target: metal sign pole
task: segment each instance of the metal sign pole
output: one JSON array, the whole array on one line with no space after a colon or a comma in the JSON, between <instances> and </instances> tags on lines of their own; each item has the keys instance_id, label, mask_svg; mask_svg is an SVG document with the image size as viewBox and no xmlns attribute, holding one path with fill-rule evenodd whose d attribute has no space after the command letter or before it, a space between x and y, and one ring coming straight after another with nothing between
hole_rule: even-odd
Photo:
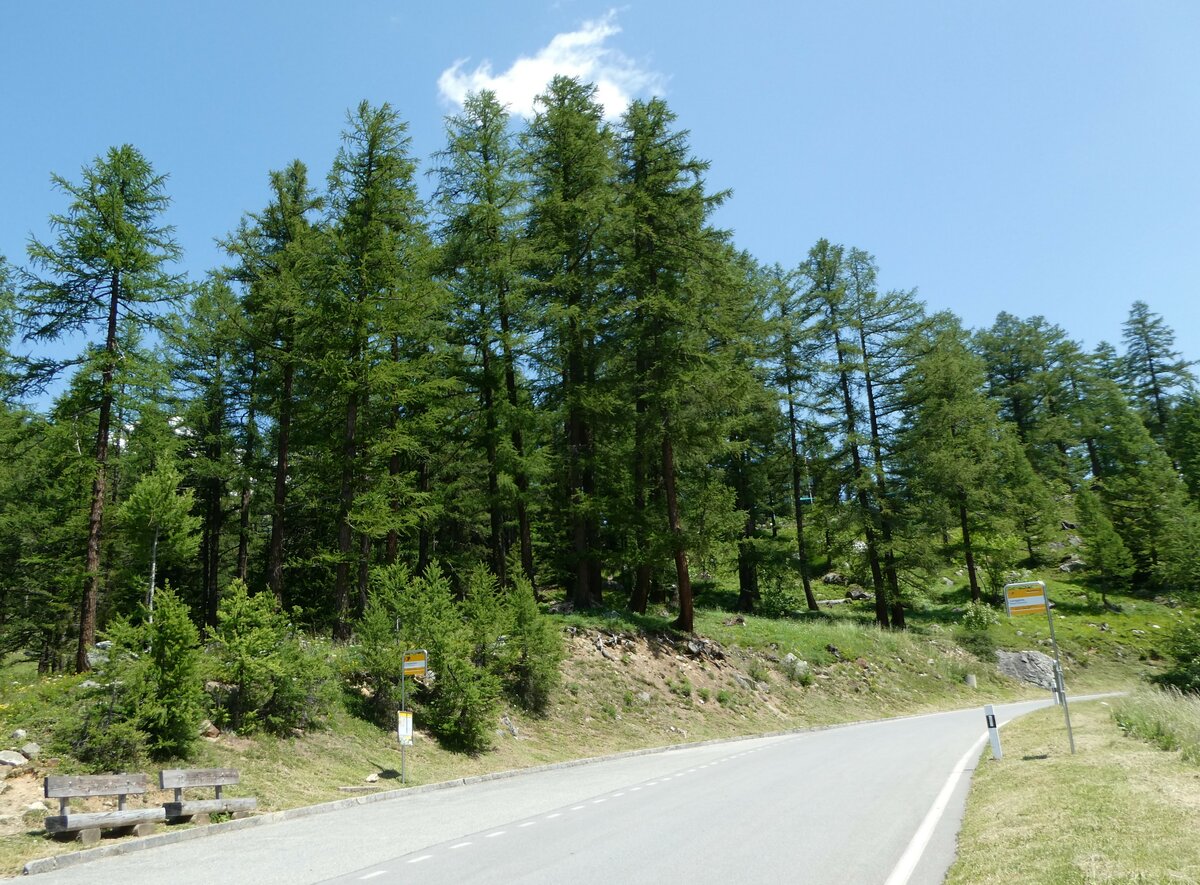
<instances>
[{"instance_id":1,"label":"metal sign pole","mask_svg":"<svg viewBox=\"0 0 1200 885\"><path fill-rule=\"evenodd\" d=\"M1053 621L1054 615L1047 598L1047 613L1052 645L1055 657L1055 681L1058 695L1063 709L1070 745L1071 753L1075 754L1075 745L1069 713L1069 708L1059 651L1056 640Z\"/></svg>"},{"instance_id":2,"label":"metal sign pole","mask_svg":"<svg viewBox=\"0 0 1200 885\"><path fill-rule=\"evenodd\" d=\"M1006 608L1009 617L1035 614L1045 611L1047 615L1051 641L1054 654L1054 686L1052 690L1056 702L1063 707L1064 714L1072 755L1076 751L1070 719L1060 654L1056 639L1053 613L1044 582L1038 581L1006 584L1003 589Z\"/></svg>"}]
</instances>

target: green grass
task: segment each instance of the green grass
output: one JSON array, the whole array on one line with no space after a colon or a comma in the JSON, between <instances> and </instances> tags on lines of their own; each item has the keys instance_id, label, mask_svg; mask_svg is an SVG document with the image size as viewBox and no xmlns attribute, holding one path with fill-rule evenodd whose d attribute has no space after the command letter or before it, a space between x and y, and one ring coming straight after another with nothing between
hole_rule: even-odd
<instances>
[{"instance_id":1,"label":"green grass","mask_svg":"<svg viewBox=\"0 0 1200 885\"><path fill-rule=\"evenodd\" d=\"M1061 712L1052 707L1018 719L1002 730L1004 759L997 763L986 749L975 776L958 842L958 857L946 880L949 885L1115 883L1200 882L1200 777L1195 768L1145 742L1128 739L1114 723L1107 703L1093 702L1071 706L1077 753L1070 755Z\"/></svg>"},{"instance_id":2,"label":"green grass","mask_svg":"<svg viewBox=\"0 0 1200 885\"><path fill-rule=\"evenodd\" d=\"M1182 761L1200 766L1200 696L1185 695L1173 689L1142 689L1113 703L1113 719L1128 735L1147 741L1164 750L1178 751Z\"/></svg>"}]
</instances>

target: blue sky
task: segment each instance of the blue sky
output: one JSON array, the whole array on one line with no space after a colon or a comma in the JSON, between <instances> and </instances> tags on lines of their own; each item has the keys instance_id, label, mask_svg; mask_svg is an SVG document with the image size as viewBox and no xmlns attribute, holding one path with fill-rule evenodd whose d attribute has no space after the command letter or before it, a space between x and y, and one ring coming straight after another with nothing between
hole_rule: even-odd
<instances>
[{"instance_id":1,"label":"blue sky","mask_svg":"<svg viewBox=\"0 0 1200 885\"><path fill-rule=\"evenodd\" d=\"M1185 356L1200 359L1200 4L1192 2L856 2L686 3L498 2L417 3L376 0L199 3L46 1L0 5L0 253L21 264L29 233L46 236L46 217L66 204L48 183L51 171L77 180L79 169L111 145L130 142L169 176L172 221L194 277L223 261L214 241L267 201L267 172L300 157L318 183L328 171L348 109L360 101L389 102L409 121L415 155L426 158L441 146L442 120L462 88L492 84L518 109L539 89L542 75L558 69L600 80L609 103L662 93L691 133L694 153L711 161L710 185L735 192L716 220L759 260L793 266L820 236L875 253L885 288L917 287L932 309L952 308L971 326L989 325L998 311L1045 316L1086 344L1118 340L1131 301L1142 298L1173 327Z\"/></svg>"}]
</instances>

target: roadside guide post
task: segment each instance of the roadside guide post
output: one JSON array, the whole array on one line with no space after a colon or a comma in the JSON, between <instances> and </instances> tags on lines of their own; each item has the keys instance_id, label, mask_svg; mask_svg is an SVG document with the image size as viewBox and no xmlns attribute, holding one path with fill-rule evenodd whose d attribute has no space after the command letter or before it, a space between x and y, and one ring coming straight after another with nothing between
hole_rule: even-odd
<instances>
[{"instance_id":1,"label":"roadside guide post","mask_svg":"<svg viewBox=\"0 0 1200 885\"><path fill-rule=\"evenodd\" d=\"M1001 760L1003 756L997 722L992 705L985 705L985 712L986 722L994 760Z\"/></svg>"},{"instance_id":2,"label":"roadside guide post","mask_svg":"<svg viewBox=\"0 0 1200 885\"><path fill-rule=\"evenodd\" d=\"M428 652L423 649L406 651L403 654L401 681L401 699L400 708L397 714L397 732L401 750L401 784L406 783L406 748L413 744L413 726L412 713L406 710L406 676L423 677L427 674Z\"/></svg>"},{"instance_id":3,"label":"roadside guide post","mask_svg":"<svg viewBox=\"0 0 1200 885\"><path fill-rule=\"evenodd\" d=\"M1054 621L1044 582L1036 581L1007 584L1003 587L1007 613L1010 617L1034 614L1047 613L1054 659L1055 700L1062 705L1070 745L1071 753L1075 754L1075 746L1071 724L1060 655L1055 636Z\"/></svg>"}]
</instances>

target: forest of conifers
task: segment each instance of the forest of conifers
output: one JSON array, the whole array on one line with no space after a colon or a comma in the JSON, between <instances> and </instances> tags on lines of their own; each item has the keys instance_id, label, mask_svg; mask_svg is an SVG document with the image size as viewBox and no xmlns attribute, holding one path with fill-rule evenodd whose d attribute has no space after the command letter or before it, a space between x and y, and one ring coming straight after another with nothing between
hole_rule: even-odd
<instances>
[{"instance_id":1,"label":"forest of conifers","mask_svg":"<svg viewBox=\"0 0 1200 885\"><path fill-rule=\"evenodd\" d=\"M873 591L877 624L897 628L938 569L958 563L976 599L992 594L1014 568L1059 563L1050 545L1070 525L1098 588L1197 589L1200 575L1200 395L1164 321L1142 301L1132 303L1120 345L1087 350L1046 319L1000 313L991 327L969 331L951 312L928 314L914 291L881 291L869 252L825 241L797 246L794 267L763 266L710 221L726 193L711 190L676 118L660 99L633 103L619 121L607 122L592 86L561 77L551 81L529 123L518 125L488 92L446 121L445 147L424 167L410 153L405 124L391 107L363 104L349 113L335 161L322 185L298 160L268 174L270 199L218 234L229 260L200 281L178 274L181 254L167 221L169 179L132 145L108 148L74 176L53 177L63 203L20 257L0 265L0 549L0 645L36 656L45 672L87 666L87 649L114 616L134 616L168 582L201 626L214 624L221 595L235 578L274 598L306 628L346 640L371 595L376 568L398 562L419 575L435 563L456 587L484 563L503 586L517 575L581 608L674 605L679 629L692 630L692 582L736 579L742 610L816 607L811 581L833 569ZM428 171L433 196L422 200L417 177Z\"/></svg>"}]
</instances>

